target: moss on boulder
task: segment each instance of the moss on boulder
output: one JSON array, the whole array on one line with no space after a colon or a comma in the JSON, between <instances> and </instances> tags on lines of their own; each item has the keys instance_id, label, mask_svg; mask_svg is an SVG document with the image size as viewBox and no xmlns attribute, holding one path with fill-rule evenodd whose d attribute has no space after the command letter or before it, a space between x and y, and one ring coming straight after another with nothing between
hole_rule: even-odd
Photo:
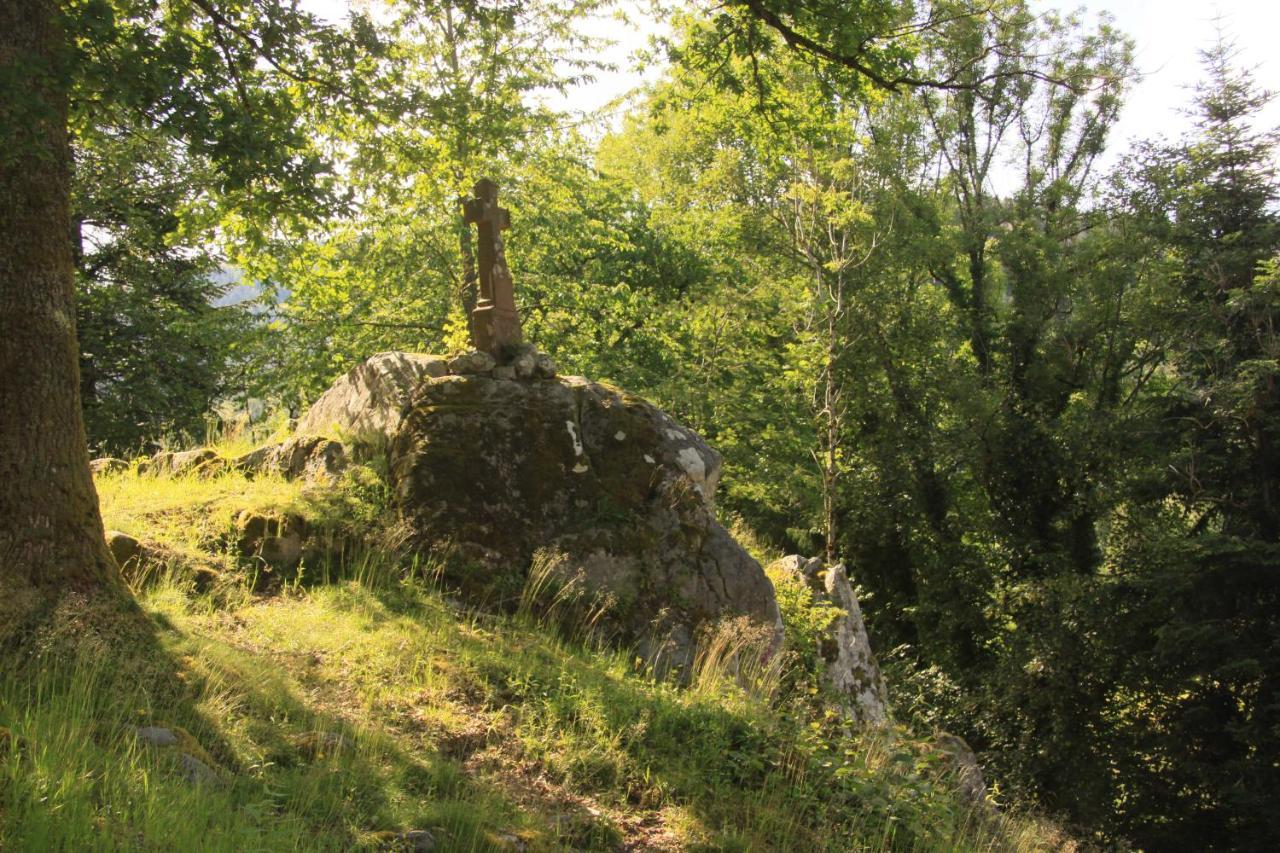
<instances>
[{"instance_id":1,"label":"moss on boulder","mask_svg":"<svg viewBox=\"0 0 1280 853\"><path fill-rule=\"evenodd\" d=\"M417 389L391 446L391 474L398 502L415 546L426 548L451 544L474 568L471 580L485 578L491 590L520 590L536 551L561 553L557 571L572 575L596 599L613 602L605 622L619 641L638 644L652 659L681 665L689 663L699 630L722 619L745 616L776 629L780 624L773 588L761 568L716 521L712 508L721 459L701 438L646 401L608 386L575 377L529 380L457 375L428 379Z\"/></svg>"}]
</instances>

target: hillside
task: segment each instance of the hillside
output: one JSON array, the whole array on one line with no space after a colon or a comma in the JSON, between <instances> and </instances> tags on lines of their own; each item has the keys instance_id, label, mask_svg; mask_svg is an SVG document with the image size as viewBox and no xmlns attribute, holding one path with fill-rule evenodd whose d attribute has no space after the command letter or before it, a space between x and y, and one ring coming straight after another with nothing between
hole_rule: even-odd
<instances>
[{"instance_id":1,"label":"hillside","mask_svg":"<svg viewBox=\"0 0 1280 853\"><path fill-rule=\"evenodd\" d=\"M1280 850L1280 76L1239 51L1278 29L1280 4L1228 0L1211 27L1198 6L1125 15L1030 0L1 0L0 22L0 853L13 849L933 849ZM1187 85L1175 104L1148 87L1158 76ZM1159 55L1199 40L1199 68Z\"/></svg>"},{"instance_id":2,"label":"hillside","mask_svg":"<svg viewBox=\"0 0 1280 853\"><path fill-rule=\"evenodd\" d=\"M736 670L724 649L699 658L686 685L657 675L628 650L604 650L557 616L555 597L533 584L506 613L463 607L432 565L401 557L385 546L386 490L378 472L359 466L324 488L228 470L211 477L140 474L135 467L97 479L106 524L141 540L147 559L126 564L127 579L145 614L146 631L81 635L73 618L50 630L25 668L5 674L0 698L0 847L18 849L856 850L1058 850L1064 839L1037 822L961 803L945 756L904 730L858 731L840 724L794 658L785 665ZM295 570L281 571L237 552L245 512L305 519L313 540L344 544L327 555L307 555ZM173 733L176 745L156 747L138 736L159 727Z\"/></svg>"}]
</instances>

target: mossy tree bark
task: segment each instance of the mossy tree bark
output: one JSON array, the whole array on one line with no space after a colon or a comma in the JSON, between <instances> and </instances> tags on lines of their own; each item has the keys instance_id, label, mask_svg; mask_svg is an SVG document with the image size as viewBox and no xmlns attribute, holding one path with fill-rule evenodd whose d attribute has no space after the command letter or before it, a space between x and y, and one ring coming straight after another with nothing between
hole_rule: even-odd
<instances>
[{"instance_id":1,"label":"mossy tree bark","mask_svg":"<svg viewBox=\"0 0 1280 853\"><path fill-rule=\"evenodd\" d=\"M75 321L69 184L71 164L67 125L68 97L64 39L56 0L5 0L0 5L0 594L11 599L3 610L14 608L14 591L26 591L17 598L35 604L71 588L86 589L112 583L117 571L104 542L103 527L90 468L81 407Z\"/></svg>"}]
</instances>

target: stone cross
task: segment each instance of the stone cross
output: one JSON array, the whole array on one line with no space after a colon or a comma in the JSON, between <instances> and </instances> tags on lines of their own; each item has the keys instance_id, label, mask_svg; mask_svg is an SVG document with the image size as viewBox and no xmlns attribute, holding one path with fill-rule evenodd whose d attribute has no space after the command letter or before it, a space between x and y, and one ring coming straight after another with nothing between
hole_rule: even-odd
<instances>
[{"instance_id":1,"label":"stone cross","mask_svg":"<svg viewBox=\"0 0 1280 853\"><path fill-rule=\"evenodd\" d=\"M505 258L501 232L510 227L509 211L497 205L497 185L489 179L481 179L474 187L475 197L466 201L464 207L464 222L476 224L478 229L478 270L479 298L472 314L471 332L474 348L490 354L500 361L510 356L512 351L522 343L521 325L514 301L514 286Z\"/></svg>"}]
</instances>

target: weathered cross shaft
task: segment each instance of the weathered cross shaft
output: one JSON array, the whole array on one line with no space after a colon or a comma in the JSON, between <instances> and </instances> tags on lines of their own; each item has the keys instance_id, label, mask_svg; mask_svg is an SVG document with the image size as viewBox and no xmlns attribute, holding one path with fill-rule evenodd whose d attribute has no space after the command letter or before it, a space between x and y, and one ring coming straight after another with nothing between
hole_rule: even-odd
<instances>
[{"instance_id":1,"label":"weathered cross shaft","mask_svg":"<svg viewBox=\"0 0 1280 853\"><path fill-rule=\"evenodd\" d=\"M477 350L489 353L502 362L522 341L521 326L514 299L514 285L505 260L502 232L510 227L509 211L497 204L497 185L489 179L481 179L474 187L475 197L466 201L464 207L464 222L477 225L478 237L477 257L479 296L471 318L472 343Z\"/></svg>"}]
</instances>

